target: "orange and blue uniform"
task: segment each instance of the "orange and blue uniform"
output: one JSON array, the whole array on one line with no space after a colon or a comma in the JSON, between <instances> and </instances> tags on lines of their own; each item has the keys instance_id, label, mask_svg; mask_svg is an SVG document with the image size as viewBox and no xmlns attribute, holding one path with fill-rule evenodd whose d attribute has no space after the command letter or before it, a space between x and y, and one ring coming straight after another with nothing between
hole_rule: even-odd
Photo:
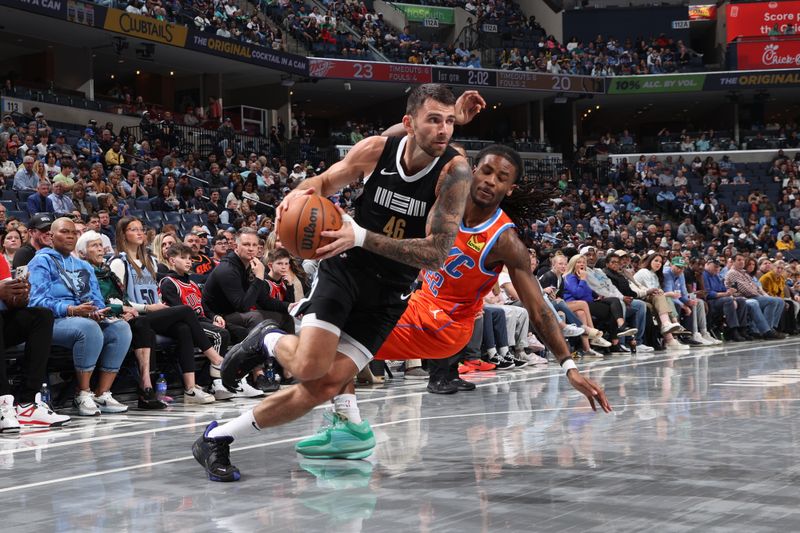
<instances>
[{"instance_id":1,"label":"orange and blue uniform","mask_svg":"<svg viewBox=\"0 0 800 533\"><path fill-rule=\"evenodd\" d=\"M483 298L492 289L501 271L502 265L490 270L485 263L490 252L503 232L515 226L508 217L499 207L491 218L475 228L467 228L462 222L454 244L443 267L436 271L423 271L423 287L411 295L407 308L374 358L381 360L426 359L437 359L446 358L456 354L468 343L472 335L476 314L483 308Z\"/></svg>"}]
</instances>

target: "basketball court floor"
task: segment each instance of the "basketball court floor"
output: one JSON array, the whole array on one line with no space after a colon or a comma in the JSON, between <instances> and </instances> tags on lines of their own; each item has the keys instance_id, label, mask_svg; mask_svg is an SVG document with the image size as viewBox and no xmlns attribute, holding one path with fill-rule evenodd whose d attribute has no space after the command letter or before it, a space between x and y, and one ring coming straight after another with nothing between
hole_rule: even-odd
<instances>
[{"instance_id":1,"label":"basketball court floor","mask_svg":"<svg viewBox=\"0 0 800 533\"><path fill-rule=\"evenodd\" d=\"M162 413L138 412L92 419L76 419L69 428L44 432L29 431L0 440L0 498L4 531L226 532L281 531L324 532L399 531L576 531L797 531L800 527L800 363L798 339L765 344L745 343L695 351L679 356L643 354L581 365L582 370L603 385L614 408L613 414L593 413L583 397L574 392L557 366L477 376L477 391L439 397L424 392L425 383L395 380L384 387L359 390L361 410L372 423L379 442L373 457L362 461L307 461L293 453L294 442L314 432L323 417L320 408L295 423L234 443L232 458L244 475L240 483L210 483L192 457L189 447L210 419L232 417L253 401L221 402L209 408L176 406Z\"/></svg>"}]
</instances>

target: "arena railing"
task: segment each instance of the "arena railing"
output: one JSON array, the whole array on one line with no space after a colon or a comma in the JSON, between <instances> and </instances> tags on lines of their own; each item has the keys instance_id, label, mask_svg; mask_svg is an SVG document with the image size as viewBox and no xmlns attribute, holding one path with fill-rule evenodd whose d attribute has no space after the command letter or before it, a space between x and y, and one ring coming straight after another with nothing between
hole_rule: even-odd
<instances>
[{"instance_id":1,"label":"arena railing","mask_svg":"<svg viewBox=\"0 0 800 533\"><path fill-rule=\"evenodd\" d=\"M216 130L193 126L173 124L173 133L182 153L193 152L204 158L213 152L218 151L222 148L221 141L226 138ZM237 132L228 140L234 152L253 152L261 154L270 154L270 142L268 137L251 135L241 132ZM164 140L170 138L170 134L163 129L163 122L157 122L145 127L136 126L128 128L129 133L139 140L153 140L158 138Z\"/></svg>"}]
</instances>

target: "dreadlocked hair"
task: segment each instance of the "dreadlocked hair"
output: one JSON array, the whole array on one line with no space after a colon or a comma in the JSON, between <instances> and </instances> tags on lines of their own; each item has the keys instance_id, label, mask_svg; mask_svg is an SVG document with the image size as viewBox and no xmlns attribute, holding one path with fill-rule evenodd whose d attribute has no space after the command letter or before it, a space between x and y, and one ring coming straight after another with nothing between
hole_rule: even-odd
<instances>
[{"instance_id":1,"label":"dreadlocked hair","mask_svg":"<svg viewBox=\"0 0 800 533\"><path fill-rule=\"evenodd\" d=\"M503 210L512 220L520 231L532 221L541 218L543 213L550 207L551 200L559 195L557 189L553 187L538 177L524 176L516 181L516 186L511 195L505 198L500 206Z\"/></svg>"}]
</instances>

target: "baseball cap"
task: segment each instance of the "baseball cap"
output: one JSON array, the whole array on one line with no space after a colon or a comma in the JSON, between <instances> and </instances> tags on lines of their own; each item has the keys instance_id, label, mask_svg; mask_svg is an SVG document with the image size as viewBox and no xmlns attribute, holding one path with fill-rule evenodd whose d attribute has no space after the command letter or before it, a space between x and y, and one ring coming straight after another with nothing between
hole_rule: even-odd
<instances>
[{"instance_id":1,"label":"baseball cap","mask_svg":"<svg viewBox=\"0 0 800 533\"><path fill-rule=\"evenodd\" d=\"M625 250L619 249L621 250L616 250L615 255L618 257L624 257L630 254Z\"/></svg>"},{"instance_id":2,"label":"baseball cap","mask_svg":"<svg viewBox=\"0 0 800 533\"><path fill-rule=\"evenodd\" d=\"M686 265L684 258L681 256L676 256L671 260L671 264L679 267L684 268Z\"/></svg>"},{"instance_id":3,"label":"baseball cap","mask_svg":"<svg viewBox=\"0 0 800 533\"><path fill-rule=\"evenodd\" d=\"M60 138L65 137L65 136L64 132L59 131L56 135L56 138Z\"/></svg>"},{"instance_id":4,"label":"baseball cap","mask_svg":"<svg viewBox=\"0 0 800 533\"><path fill-rule=\"evenodd\" d=\"M90 134L88 135L93 136L95 132L94 131L92 128L86 128L84 132L86 134Z\"/></svg>"},{"instance_id":5,"label":"baseball cap","mask_svg":"<svg viewBox=\"0 0 800 533\"><path fill-rule=\"evenodd\" d=\"M39 118L44 117L44 113L40 111L35 114L35 118Z\"/></svg>"},{"instance_id":6,"label":"baseball cap","mask_svg":"<svg viewBox=\"0 0 800 533\"><path fill-rule=\"evenodd\" d=\"M209 233L203 230L194 230L196 231L192 231L191 234L200 237L207 237Z\"/></svg>"},{"instance_id":7,"label":"baseball cap","mask_svg":"<svg viewBox=\"0 0 800 533\"><path fill-rule=\"evenodd\" d=\"M16 148L20 145L14 141L9 141L7 144L7 148Z\"/></svg>"},{"instance_id":8,"label":"baseball cap","mask_svg":"<svg viewBox=\"0 0 800 533\"><path fill-rule=\"evenodd\" d=\"M581 255L585 255L590 252L596 252L596 248L593 246L585 246L581 248L580 247L579 254Z\"/></svg>"},{"instance_id":9,"label":"baseball cap","mask_svg":"<svg viewBox=\"0 0 800 533\"><path fill-rule=\"evenodd\" d=\"M39 213L31 217L27 226L38 230L46 230L50 228L54 220L53 216L48 213Z\"/></svg>"}]
</instances>

